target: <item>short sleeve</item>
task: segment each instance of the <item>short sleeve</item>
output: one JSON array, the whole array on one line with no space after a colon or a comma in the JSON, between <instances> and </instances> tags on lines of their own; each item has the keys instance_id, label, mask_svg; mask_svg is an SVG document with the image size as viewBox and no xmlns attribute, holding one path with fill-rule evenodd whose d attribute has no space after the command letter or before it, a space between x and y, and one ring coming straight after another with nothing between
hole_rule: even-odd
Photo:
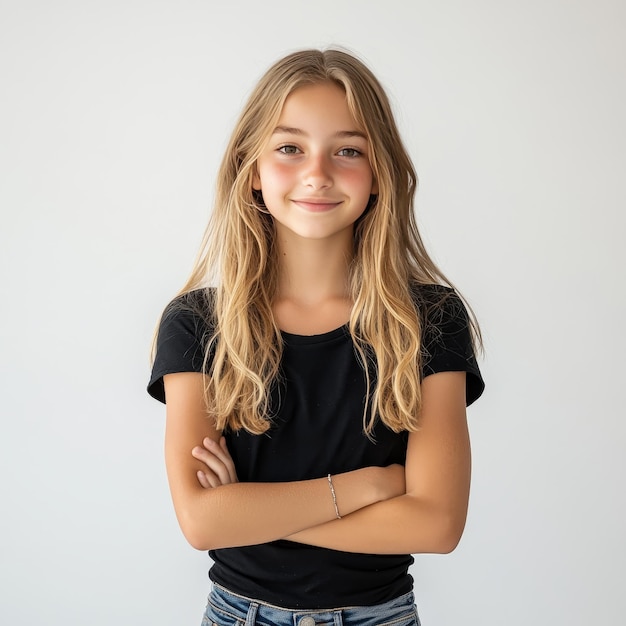
<instances>
[{"instance_id":1,"label":"short sleeve","mask_svg":"<svg viewBox=\"0 0 626 626\"><path fill-rule=\"evenodd\" d=\"M163 313L159 327L156 344L156 352L150 379L147 388L148 393L154 398L164 403L166 402L163 378L166 374L184 372L202 372L206 347L213 334L209 320L208 300L204 290L196 290L177 298L168 304Z\"/></svg>"},{"instance_id":2,"label":"short sleeve","mask_svg":"<svg viewBox=\"0 0 626 626\"><path fill-rule=\"evenodd\" d=\"M436 285L422 285L417 290L417 299L423 326L422 355L422 373L423 377L439 372L450 371L466 371L466 406L470 405L482 395L485 385L477 361L472 341L469 318L466 308L457 293L448 287Z\"/></svg>"}]
</instances>

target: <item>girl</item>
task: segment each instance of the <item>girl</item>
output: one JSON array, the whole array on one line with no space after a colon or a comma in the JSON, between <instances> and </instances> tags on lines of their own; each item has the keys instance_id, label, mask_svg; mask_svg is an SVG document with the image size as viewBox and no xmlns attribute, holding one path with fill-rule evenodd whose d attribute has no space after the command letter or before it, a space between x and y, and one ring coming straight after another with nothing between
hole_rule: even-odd
<instances>
[{"instance_id":1,"label":"girl","mask_svg":"<svg viewBox=\"0 0 626 626\"><path fill-rule=\"evenodd\" d=\"M340 50L307 50L289 54L268 70L252 93L235 128L218 175L215 206L192 275L177 298L165 310L159 326L149 392L167 405L165 448L168 477L175 510L185 538L197 549L209 550L213 585L203 623L224 625L419 624L408 570L414 553L448 553L459 543L466 517L470 478L470 454L465 407L481 395L483 384L473 351L480 338L460 299L424 249L412 212L416 175L401 141L386 94L372 73L357 58Z\"/></svg>"}]
</instances>

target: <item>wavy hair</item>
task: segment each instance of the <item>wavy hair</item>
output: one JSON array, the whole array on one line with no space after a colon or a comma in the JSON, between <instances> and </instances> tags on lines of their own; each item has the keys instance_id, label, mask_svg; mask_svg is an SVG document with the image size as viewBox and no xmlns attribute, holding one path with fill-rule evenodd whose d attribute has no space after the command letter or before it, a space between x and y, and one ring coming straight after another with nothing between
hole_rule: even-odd
<instances>
[{"instance_id":1,"label":"wavy hair","mask_svg":"<svg viewBox=\"0 0 626 626\"><path fill-rule=\"evenodd\" d=\"M354 253L349 280L350 295L354 303L348 327L366 375L368 392L363 416L365 432L371 437L377 417L392 431L417 430L421 405L420 354L422 327L412 292L412 283L452 285L429 257L416 225L413 205L417 182L415 170L400 137L387 95L371 71L354 55L337 48L324 50L304 50L291 53L271 66L252 91L235 126L218 173L214 206L192 273L179 295L201 288L206 289L212 304L204 314L210 327L215 331L205 349L205 392L209 414L215 418L218 429L243 429L259 435L271 426L270 388L278 376L283 340L272 313L278 274L273 218L264 211L252 186L255 164L276 125L287 97L299 87L331 81L342 88L354 119L367 134L370 162L379 192L354 228ZM472 315L471 323L475 340L481 336Z\"/></svg>"}]
</instances>

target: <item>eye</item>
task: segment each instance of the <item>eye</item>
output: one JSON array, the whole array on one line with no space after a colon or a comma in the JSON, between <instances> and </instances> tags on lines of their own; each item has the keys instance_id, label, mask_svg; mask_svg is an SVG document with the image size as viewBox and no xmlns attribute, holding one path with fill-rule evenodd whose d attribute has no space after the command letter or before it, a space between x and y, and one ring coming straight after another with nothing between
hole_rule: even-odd
<instances>
[{"instance_id":1,"label":"eye","mask_svg":"<svg viewBox=\"0 0 626 626\"><path fill-rule=\"evenodd\" d=\"M362 155L362 153L360 150L353 148L344 148L340 150L336 153L340 156L344 157L353 158L358 157Z\"/></svg>"},{"instance_id":2,"label":"eye","mask_svg":"<svg viewBox=\"0 0 626 626\"><path fill-rule=\"evenodd\" d=\"M288 144L287 144L277 148L277 151L283 154L291 155L294 154L298 154L300 151L298 147L294 145Z\"/></svg>"}]
</instances>

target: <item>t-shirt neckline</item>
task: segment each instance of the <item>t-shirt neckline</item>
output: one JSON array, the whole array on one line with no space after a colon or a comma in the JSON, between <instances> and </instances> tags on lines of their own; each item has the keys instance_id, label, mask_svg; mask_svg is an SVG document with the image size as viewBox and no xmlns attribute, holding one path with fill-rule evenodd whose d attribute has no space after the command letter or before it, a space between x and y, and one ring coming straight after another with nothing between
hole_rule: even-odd
<instances>
[{"instance_id":1,"label":"t-shirt neckline","mask_svg":"<svg viewBox=\"0 0 626 626\"><path fill-rule=\"evenodd\" d=\"M347 336L349 332L348 324L346 323L338 328L322 333L311 335L305 335L292 333L282 330L280 332L285 342L289 344L310 344L323 343Z\"/></svg>"}]
</instances>

